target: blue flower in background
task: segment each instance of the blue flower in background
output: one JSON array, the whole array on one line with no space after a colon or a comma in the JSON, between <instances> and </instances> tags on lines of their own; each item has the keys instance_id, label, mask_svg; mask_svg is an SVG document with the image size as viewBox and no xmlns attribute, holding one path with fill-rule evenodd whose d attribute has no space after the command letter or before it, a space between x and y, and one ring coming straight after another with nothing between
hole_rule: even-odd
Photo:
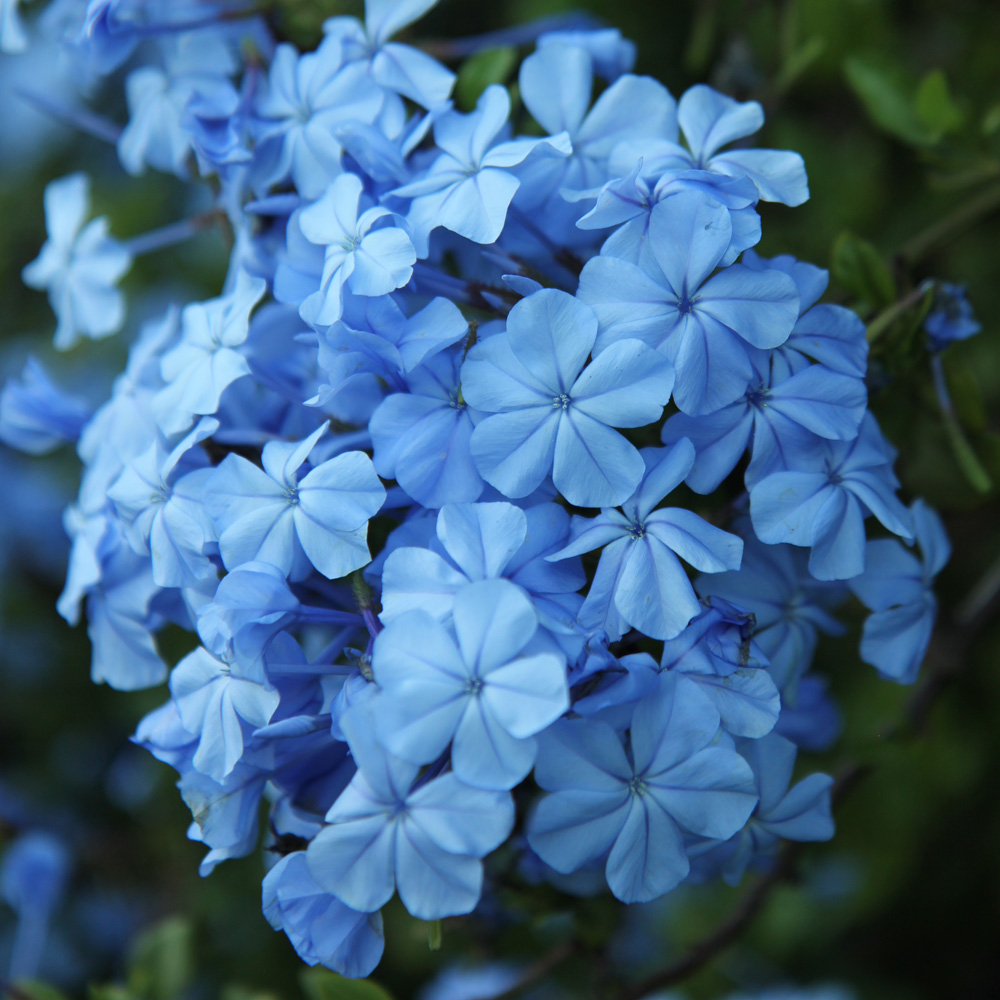
<instances>
[{"instance_id":1,"label":"blue flower in background","mask_svg":"<svg viewBox=\"0 0 1000 1000\"><path fill-rule=\"evenodd\" d=\"M25 267L22 273L23 281L32 288L46 290L58 321L54 342L59 350L71 349L82 337L97 339L111 335L121 328L125 315L124 296L115 286L131 267L132 260L126 248L108 235L108 221L104 216L84 224L90 208L89 179L85 174L77 173L48 184L45 193L45 214L48 239L37 258Z\"/></svg>"},{"instance_id":2,"label":"blue flower in background","mask_svg":"<svg viewBox=\"0 0 1000 1000\"><path fill-rule=\"evenodd\" d=\"M0 440L21 451L34 455L45 454L67 442L76 442L91 415L91 409L85 400L64 391L51 381L44 368L36 359L29 357L19 381L9 378L0 391Z\"/></svg>"},{"instance_id":3,"label":"blue flower in background","mask_svg":"<svg viewBox=\"0 0 1000 1000\"><path fill-rule=\"evenodd\" d=\"M981 331L981 326L974 316L971 305L968 301L964 286L944 282L936 284L932 310L923 323L933 350L941 350L952 342L968 339Z\"/></svg>"},{"instance_id":4,"label":"blue flower in background","mask_svg":"<svg viewBox=\"0 0 1000 1000\"><path fill-rule=\"evenodd\" d=\"M365 0L365 19L363 24L352 17L333 17L324 22L324 32L341 43L346 64L364 68L377 85L414 101L428 109L438 108L448 100L456 76L430 56L411 46L390 42L391 38L437 5L438 0Z\"/></svg>"}]
</instances>

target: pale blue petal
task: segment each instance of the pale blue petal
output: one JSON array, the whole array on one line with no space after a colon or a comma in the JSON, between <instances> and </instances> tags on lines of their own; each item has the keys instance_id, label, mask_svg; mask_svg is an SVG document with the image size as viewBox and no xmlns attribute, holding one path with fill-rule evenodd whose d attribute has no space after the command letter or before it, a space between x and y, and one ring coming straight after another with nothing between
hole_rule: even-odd
<instances>
[{"instance_id":1,"label":"pale blue petal","mask_svg":"<svg viewBox=\"0 0 1000 1000\"><path fill-rule=\"evenodd\" d=\"M626 339L609 345L584 369L570 391L574 409L610 426L628 428L645 426L658 420L673 388L674 374L671 364L662 355L646 346L641 341Z\"/></svg>"},{"instance_id":2,"label":"pale blue petal","mask_svg":"<svg viewBox=\"0 0 1000 1000\"><path fill-rule=\"evenodd\" d=\"M513 555L524 541L527 530L527 521L523 511L511 504L497 502L473 504L450 504L442 508L436 522L437 538L458 568L471 580L484 580L500 576Z\"/></svg>"},{"instance_id":3,"label":"pale blue petal","mask_svg":"<svg viewBox=\"0 0 1000 1000\"><path fill-rule=\"evenodd\" d=\"M522 739L535 735L550 725L569 708L569 696L564 661L556 655L545 653L516 659L490 672L481 697L487 709L512 736Z\"/></svg>"},{"instance_id":4,"label":"pale blue petal","mask_svg":"<svg viewBox=\"0 0 1000 1000\"><path fill-rule=\"evenodd\" d=\"M451 753L454 772L461 781L474 787L499 790L512 788L523 780L534 763L537 747L534 738L518 739L507 732L494 717L482 698L468 698L466 708L455 733Z\"/></svg>"},{"instance_id":5,"label":"pale blue petal","mask_svg":"<svg viewBox=\"0 0 1000 1000\"><path fill-rule=\"evenodd\" d=\"M756 787L750 767L738 753L719 747L710 747L699 751L669 770L647 779L651 794L686 829L698 835L722 840L730 837L743 827L757 803Z\"/></svg>"},{"instance_id":6,"label":"pale blue petal","mask_svg":"<svg viewBox=\"0 0 1000 1000\"><path fill-rule=\"evenodd\" d=\"M551 469L556 451L556 436L561 424L560 412L550 405L530 408L492 415L477 425L471 438L471 451L480 475L505 496L516 498L527 496L539 487Z\"/></svg>"},{"instance_id":7,"label":"pale blue petal","mask_svg":"<svg viewBox=\"0 0 1000 1000\"><path fill-rule=\"evenodd\" d=\"M587 862L600 858L613 844L626 820L629 804L628 788L623 784L617 794L583 791L562 791L543 797L528 821L527 838L530 846L540 858L557 871L566 874L575 871Z\"/></svg>"},{"instance_id":8,"label":"pale blue petal","mask_svg":"<svg viewBox=\"0 0 1000 1000\"><path fill-rule=\"evenodd\" d=\"M642 453L646 470L643 480L636 492L634 499L639 520L644 521L655 507L668 495L691 473L695 458L695 450L690 440L682 437L671 446L661 449L650 448L644 449Z\"/></svg>"},{"instance_id":9,"label":"pale blue petal","mask_svg":"<svg viewBox=\"0 0 1000 1000\"><path fill-rule=\"evenodd\" d=\"M413 820L404 819L395 847L396 882L401 900L411 915L423 920L435 920L450 916L472 912L479 900L483 876L482 864L477 860L445 851L436 845Z\"/></svg>"},{"instance_id":10,"label":"pale blue petal","mask_svg":"<svg viewBox=\"0 0 1000 1000\"><path fill-rule=\"evenodd\" d=\"M519 81L521 97L529 112L547 133L553 134L564 130L574 135L585 117L590 103L592 80L592 61L586 50L573 46L553 44L538 49L524 60L519 71Z\"/></svg>"},{"instance_id":11,"label":"pale blue petal","mask_svg":"<svg viewBox=\"0 0 1000 1000\"><path fill-rule=\"evenodd\" d=\"M928 593L922 600L872 614L865 622L861 645L861 658L876 668L881 675L903 684L915 683L929 643L936 615L936 603L933 594Z\"/></svg>"},{"instance_id":12,"label":"pale blue petal","mask_svg":"<svg viewBox=\"0 0 1000 1000\"><path fill-rule=\"evenodd\" d=\"M703 285L698 293L697 310L708 314L736 333L744 340L758 348L767 349L778 347L787 340L799 316L799 296L794 282L785 274L777 270L757 271L737 264L723 270Z\"/></svg>"},{"instance_id":13,"label":"pale blue petal","mask_svg":"<svg viewBox=\"0 0 1000 1000\"><path fill-rule=\"evenodd\" d=\"M461 783L453 773L446 773L413 792L408 799L413 823L419 826L436 845L449 852L481 858L498 847L507 839L514 825L515 815L514 805L510 795L505 792L474 788Z\"/></svg>"},{"instance_id":14,"label":"pale blue petal","mask_svg":"<svg viewBox=\"0 0 1000 1000\"><path fill-rule=\"evenodd\" d=\"M346 818L323 828L309 844L307 861L310 873L318 884L354 909L366 912L377 910L391 898L395 885L394 842L396 838L395 824L386 822L385 816L376 814L353 819Z\"/></svg>"},{"instance_id":15,"label":"pale blue petal","mask_svg":"<svg viewBox=\"0 0 1000 1000\"><path fill-rule=\"evenodd\" d=\"M801 205L810 197L804 161L801 156L795 152L766 149L739 149L725 152L712 158L711 168L735 176L746 175L753 181L763 200L793 206Z\"/></svg>"},{"instance_id":16,"label":"pale blue petal","mask_svg":"<svg viewBox=\"0 0 1000 1000\"><path fill-rule=\"evenodd\" d=\"M676 297L692 297L708 276L718 265L731 242L732 227L728 210L718 202L707 199L700 191L682 190L677 194L665 199L654 206L649 220L649 249Z\"/></svg>"},{"instance_id":17,"label":"pale blue petal","mask_svg":"<svg viewBox=\"0 0 1000 1000\"><path fill-rule=\"evenodd\" d=\"M845 580L859 575L864 570L865 544L864 518L859 502L846 491L836 490L836 508L832 503L828 509L819 513L817 521L826 520L832 510L837 510L836 514L821 533L817 532L809 560L809 571L818 580Z\"/></svg>"},{"instance_id":18,"label":"pale blue petal","mask_svg":"<svg viewBox=\"0 0 1000 1000\"><path fill-rule=\"evenodd\" d=\"M631 796L626 817L607 861L606 874L609 886L616 897L626 903L647 902L658 898L677 886L689 874L689 862L684 850L683 838L675 822L651 795Z\"/></svg>"},{"instance_id":19,"label":"pale blue petal","mask_svg":"<svg viewBox=\"0 0 1000 1000\"><path fill-rule=\"evenodd\" d=\"M440 555L425 548L406 547L394 550L385 561L382 576L383 587L381 620L387 624L406 611L423 610L442 621L450 616L455 594L459 588L468 583L467 577L448 564Z\"/></svg>"},{"instance_id":20,"label":"pale blue petal","mask_svg":"<svg viewBox=\"0 0 1000 1000\"><path fill-rule=\"evenodd\" d=\"M712 573L738 569L742 559L743 541L737 536L715 527L696 514L683 508L669 508L653 512L647 520L647 531L675 552L686 562L703 572Z\"/></svg>"},{"instance_id":21,"label":"pale blue petal","mask_svg":"<svg viewBox=\"0 0 1000 1000\"><path fill-rule=\"evenodd\" d=\"M488 676L519 653L535 633L538 625L538 616L528 598L518 586L502 579L487 579L468 585L456 594L453 611L454 625L463 659L470 669L471 674L483 680L490 686L494 682Z\"/></svg>"},{"instance_id":22,"label":"pale blue petal","mask_svg":"<svg viewBox=\"0 0 1000 1000\"><path fill-rule=\"evenodd\" d=\"M535 781L547 791L562 791L573 790L614 795L621 793L633 774L620 739L611 727L604 722L592 720L573 720L556 723L540 737L540 752L535 767Z\"/></svg>"},{"instance_id":23,"label":"pale blue petal","mask_svg":"<svg viewBox=\"0 0 1000 1000\"><path fill-rule=\"evenodd\" d=\"M597 332L597 320L591 309L581 301L557 289L543 289L517 302L507 318L507 337L511 350L518 360L550 393L550 397L569 392L593 347Z\"/></svg>"},{"instance_id":24,"label":"pale blue petal","mask_svg":"<svg viewBox=\"0 0 1000 1000\"><path fill-rule=\"evenodd\" d=\"M693 155L704 164L719 148L737 139L753 134L764 124L764 114L761 105L755 101L740 103L702 83L689 88L681 97L678 106L678 121Z\"/></svg>"},{"instance_id":25,"label":"pale blue petal","mask_svg":"<svg viewBox=\"0 0 1000 1000\"><path fill-rule=\"evenodd\" d=\"M614 595L614 605L629 624L652 638L667 639L678 635L700 611L701 607L688 578L676 556L668 548L654 539L643 538L630 542Z\"/></svg>"},{"instance_id":26,"label":"pale blue petal","mask_svg":"<svg viewBox=\"0 0 1000 1000\"><path fill-rule=\"evenodd\" d=\"M641 455L628 441L614 430L571 407L557 424L558 432L554 445L553 466L553 480L557 488L571 504L586 507L611 507L621 504L632 494L642 478L644 467Z\"/></svg>"}]
</instances>

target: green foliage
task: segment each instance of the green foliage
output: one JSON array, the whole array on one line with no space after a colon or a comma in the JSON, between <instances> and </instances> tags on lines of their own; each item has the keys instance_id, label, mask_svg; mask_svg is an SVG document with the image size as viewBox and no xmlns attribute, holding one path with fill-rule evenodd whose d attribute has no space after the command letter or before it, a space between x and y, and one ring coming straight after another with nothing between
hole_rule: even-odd
<instances>
[{"instance_id":1,"label":"green foliage","mask_svg":"<svg viewBox=\"0 0 1000 1000\"><path fill-rule=\"evenodd\" d=\"M888 308L896 298L895 283L883 257L870 242L846 230L838 236L832 248L830 264L833 280L863 307L873 310Z\"/></svg>"},{"instance_id":2,"label":"green foliage","mask_svg":"<svg viewBox=\"0 0 1000 1000\"><path fill-rule=\"evenodd\" d=\"M300 981L306 1000L392 1000L391 994L377 984L369 980L357 980L347 979L325 969L317 968L303 971L300 977Z\"/></svg>"},{"instance_id":3,"label":"green foliage","mask_svg":"<svg viewBox=\"0 0 1000 1000\"><path fill-rule=\"evenodd\" d=\"M455 102L462 111L470 111L474 109L481 94L492 84L505 84L518 64L518 54L515 48L507 46L484 50L465 61L458 74L455 89Z\"/></svg>"},{"instance_id":4,"label":"green foliage","mask_svg":"<svg viewBox=\"0 0 1000 1000\"><path fill-rule=\"evenodd\" d=\"M130 996L144 1000L173 1000L181 994L191 979L194 967L192 939L193 929L189 921L180 917L169 917L146 930L137 939L131 951L127 977L128 992Z\"/></svg>"},{"instance_id":5,"label":"green foliage","mask_svg":"<svg viewBox=\"0 0 1000 1000\"><path fill-rule=\"evenodd\" d=\"M917 91L899 69L880 60L851 55L844 63L845 74L850 85L862 102L871 119L884 130L905 142L917 146L931 146L940 138L940 133L926 121L918 108ZM925 100L929 112L934 112L935 86L932 82Z\"/></svg>"}]
</instances>

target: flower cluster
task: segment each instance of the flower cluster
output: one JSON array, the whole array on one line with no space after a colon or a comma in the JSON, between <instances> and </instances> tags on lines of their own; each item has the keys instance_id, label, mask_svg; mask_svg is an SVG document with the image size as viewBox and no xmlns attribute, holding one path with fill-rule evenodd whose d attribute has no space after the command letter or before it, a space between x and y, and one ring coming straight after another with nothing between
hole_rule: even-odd
<instances>
[{"instance_id":1,"label":"flower cluster","mask_svg":"<svg viewBox=\"0 0 1000 1000\"><path fill-rule=\"evenodd\" d=\"M658 81L630 73L635 49L613 29L548 31L520 64L516 107L504 86L488 85L468 113L448 100L456 77L447 67L395 37L435 3L431 0L367 0L365 21L335 16L313 53L274 41L264 20L235 0L55 0L44 16L90 73L123 75L129 121L112 133L125 171L163 170L216 191L213 213L234 233L227 281L217 298L175 306L141 328L109 399L94 412L59 390L35 362L2 393L0 434L34 453L74 440L84 467L79 496L64 518L74 546L59 610L70 624L85 616L93 647L93 679L127 691L168 682L169 699L140 723L134 740L178 770L194 837L209 848L200 870L255 850L260 802L267 800L277 860L263 881L264 914L306 961L364 977L383 952L380 909L395 894L422 921L472 912L497 876L581 887L600 877L622 902L655 900L686 880L738 879L785 840L823 840L833 835L827 775L792 778L797 752L829 744L836 715L810 665L820 634L843 631L833 612L854 593L869 610L860 655L896 682L915 679L935 616L933 579L949 555L940 521L926 505L899 501L893 449L867 409L865 327L852 311L822 302L827 272L790 257L760 258L760 201L799 206L809 195L799 155L744 145L763 123L762 107L695 85L676 100ZM122 243L89 216L87 179L78 174L50 184L45 201L49 240L23 278L48 293L58 317L57 348L115 332L126 316L117 284L134 257L197 232L204 217ZM169 625L189 631L195 648L170 669L156 638Z\"/></svg>"}]
</instances>

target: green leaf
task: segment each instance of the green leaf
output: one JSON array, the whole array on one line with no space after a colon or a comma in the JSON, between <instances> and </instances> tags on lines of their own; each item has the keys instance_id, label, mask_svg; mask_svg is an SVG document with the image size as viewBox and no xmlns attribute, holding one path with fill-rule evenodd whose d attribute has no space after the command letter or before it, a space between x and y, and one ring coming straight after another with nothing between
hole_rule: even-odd
<instances>
[{"instance_id":1,"label":"green leaf","mask_svg":"<svg viewBox=\"0 0 1000 1000\"><path fill-rule=\"evenodd\" d=\"M91 984L88 988L88 1000L135 1000L134 996L122 985L114 983L109 983L105 984Z\"/></svg>"},{"instance_id":2,"label":"green leaf","mask_svg":"<svg viewBox=\"0 0 1000 1000\"><path fill-rule=\"evenodd\" d=\"M267 992L263 992L254 988L245 986L238 984L227 984L222 991L219 1000L279 1000L279 997L275 994Z\"/></svg>"},{"instance_id":3,"label":"green leaf","mask_svg":"<svg viewBox=\"0 0 1000 1000\"><path fill-rule=\"evenodd\" d=\"M988 136L1000 131L1000 101L988 108L982 119L980 127L983 134Z\"/></svg>"},{"instance_id":4,"label":"green leaf","mask_svg":"<svg viewBox=\"0 0 1000 1000\"><path fill-rule=\"evenodd\" d=\"M369 980L359 980L347 979L325 969L317 968L303 971L300 975L300 982L308 1000L392 1000L391 996L384 988Z\"/></svg>"},{"instance_id":5,"label":"green leaf","mask_svg":"<svg viewBox=\"0 0 1000 1000\"><path fill-rule=\"evenodd\" d=\"M955 415L945 413L945 428L952 451L957 463L968 481L977 492L985 494L991 491L993 484L989 474L982 464L965 436L964 432Z\"/></svg>"},{"instance_id":6,"label":"green leaf","mask_svg":"<svg viewBox=\"0 0 1000 1000\"><path fill-rule=\"evenodd\" d=\"M432 951L440 951L442 944L442 921L440 919L428 922L427 926L428 934L428 948Z\"/></svg>"},{"instance_id":7,"label":"green leaf","mask_svg":"<svg viewBox=\"0 0 1000 1000\"><path fill-rule=\"evenodd\" d=\"M471 57L460 68L455 87L455 96L458 107L467 112L474 109L479 98L488 86L495 84L504 84L509 77L517 62L517 50L512 47L500 47L482 51Z\"/></svg>"},{"instance_id":8,"label":"green leaf","mask_svg":"<svg viewBox=\"0 0 1000 1000\"><path fill-rule=\"evenodd\" d=\"M831 269L835 280L850 294L873 309L884 309L895 301L895 284L884 258L872 244L848 231L839 234L834 244L831 257Z\"/></svg>"},{"instance_id":9,"label":"green leaf","mask_svg":"<svg viewBox=\"0 0 1000 1000\"><path fill-rule=\"evenodd\" d=\"M824 53L826 46L825 39L819 36L813 36L789 54L782 67L775 82L775 90L782 93L788 90Z\"/></svg>"},{"instance_id":10,"label":"green leaf","mask_svg":"<svg viewBox=\"0 0 1000 1000\"><path fill-rule=\"evenodd\" d=\"M978 380L970 369L959 366L954 359L949 359L949 366L947 374L948 387L955 410L962 425L974 431L981 431L986 429L988 421L987 411Z\"/></svg>"},{"instance_id":11,"label":"green leaf","mask_svg":"<svg viewBox=\"0 0 1000 1000\"><path fill-rule=\"evenodd\" d=\"M924 122L917 111L916 102L912 89L899 71L874 61L857 57L847 57L844 67L848 82L865 107L870 118L885 131L907 143L919 146L933 145L937 140L935 133Z\"/></svg>"},{"instance_id":12,"label":"green leaf","mask_svg":"<svg viewBox=\"0 0 1000 1000\"><path fill-rule=\"evenodd\" d=\"M960 128L963 122L963 115L952 99L946 78L942 70L934 70L926 75L916 91L915 106L920 119L937 139Z\"/></svg>"},{"instance_id":13,"label":"green leaf","mask_svg":"<svg viewBox=\"0 0 1000 1000\"><path fill-rule=\"evenodd\" d=\"M190 980L193 972L192 927L189 921L179 917L170 917L154 925L139 936L132 949L127 978L128 991L145 1000L172 1000L182 992Z\"/></svg>"}]
</instances>

